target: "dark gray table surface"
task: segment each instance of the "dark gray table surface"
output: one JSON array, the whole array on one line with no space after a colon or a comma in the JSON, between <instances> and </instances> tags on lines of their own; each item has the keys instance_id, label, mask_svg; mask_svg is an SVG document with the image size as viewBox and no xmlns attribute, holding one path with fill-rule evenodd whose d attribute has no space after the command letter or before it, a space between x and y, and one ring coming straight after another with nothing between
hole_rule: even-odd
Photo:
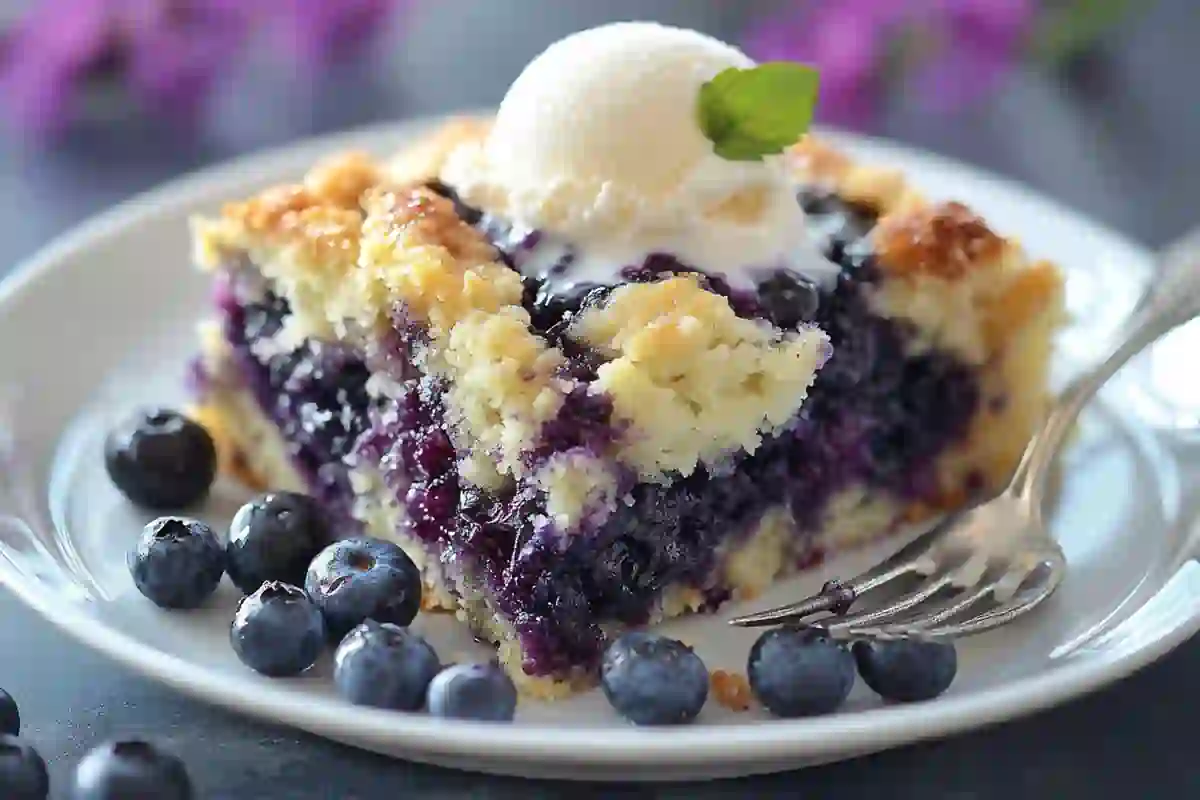
<instances>
[{"instance_id":1,"label":"dark gray table surface","mask_svg":"<svg viewBox=\"0 0 1200 800\"><path fill-rule=\"evenodd\" d=\"M53 153L0 144L0 272L91 213L181 172L300 135L368 122L493 103L535 50L570 30L613 18L658 18L730 35L747 3L614 0L604 4L550 0L460 0L423 4L402 42L380 56L368 72L335 73L301 92L260 79L242 81L223 98L210 130L196 141L183 141L145 124L83 129ZM1200 218L1200 107L1195 86L1200 60L1200 8L1194 0L1163 1L1065 80L1023 73L981 111L951 124L901 107L888 112L877 132L982 165L1026 182L1143 242L1161 246ZM0 683L21 702L27 735L48 759L59 798L75 760L92 745L114 736L153 736L184 755L206 797L255 798L496 797L611 796L616 787L583 787L478 776L389 760L214 710L141 678L67 640L0 590ZM936 798L1180 798L1200 796L1200 767L1193 752L1200 705L1194 682L1200 673L1200 641L1194 640L1142 673L1087 698L1034 717L955 739L791 774L701 785L621 787L621 797L773 796Z\"/></svg>"}]
</instances>

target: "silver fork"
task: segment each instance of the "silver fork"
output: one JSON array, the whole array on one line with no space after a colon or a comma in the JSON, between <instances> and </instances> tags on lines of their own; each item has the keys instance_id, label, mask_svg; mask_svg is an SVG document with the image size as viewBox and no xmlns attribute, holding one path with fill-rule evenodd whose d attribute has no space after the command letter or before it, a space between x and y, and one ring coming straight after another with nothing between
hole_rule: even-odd
<instances>
[{"instance_id":1,"label":"silver fork","mask_svg":"<svg viewBox=\"0 0 1200 800\"><path fill-rule=\"evenodd\" d=\"M1082 409L1120 368L1167 333L1200 314L1200 228L1160 254L1160 270L1100 363L1075 379L1056 399L1041 429L1032 437L1007 487L994 498L950 516L874 568L846 582L831 581L817 594L793 604L733 618L730 624L747 628L806 621L826 628L834 637L900 638L914 636L949 638L974 634L1004 625L1036 608L1057 589L1067 572L1065 555L1046 527L1041 513L1052 465ZM868 602L883 593L884 600Z\"/></svg>"}]
</instances>

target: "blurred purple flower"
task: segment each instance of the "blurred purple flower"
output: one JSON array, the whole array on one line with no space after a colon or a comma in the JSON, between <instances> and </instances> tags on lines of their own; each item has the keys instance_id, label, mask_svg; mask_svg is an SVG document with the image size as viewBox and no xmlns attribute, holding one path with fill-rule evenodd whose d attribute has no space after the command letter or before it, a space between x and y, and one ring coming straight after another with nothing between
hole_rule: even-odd
<instances>
[{"instance_id":1,"label":"blurred purple flower","mask_svg":"<svg viewBox=\"0 0 1200 800\"><path fill-rule=\"evenodd\" d=\"M932 110L955 110L993 89L1019 56L1037 7L1033 0L805 0L756 22L746 37L747 52L760 60L791 60L812 63L821 69L821 95L816 114L822 120L857 128L868 124L879 110L886 87L897 80L895 58L898 49L907 43L903 56L914 59L908 89Z\"/></svg>"},{"instance_id":2,"label":"blurred purple flower","mask_svg":"<svg viewBox=\"0 0 1200 800\"><path fill-rule=\"evenodd\" d=\"M411 0L327 0L323 2L308 0L261 0L264 10L271 16L274 27L269 33L295 60L297 64L316 66L347 55L355 47L383 28L393 17L411 6Z\"/></svg>"},{"instance_id":3,"label":"blurred purple flower","mask_svg":"<svg viewBox=\"0 0 1200 800\"><path fill-rule=\"evenodd\" d=\"M932 30L934 51L916 65L909 84L910 92L929 109L952 112L994 92L1020 59L1036 13L1035 0L942 0L935 4L942 17Z\"/></svg>"},{"instance_id":4,"label":"blurred purple flower","mask_svg":"<svg viewBox=\"0 0 1200 800\"><path fill-rule=\"evenodd\" d=\"M384 27L390 13L408 0L43 0L0 41L0 96L12 124L37 136L58 133L70 123L88 83L114 79L126 83L133 98L144 107L183 124L194 120L219 80L224 77L253 37L260 35L283 44L298 66L317 68L328 59L342 56Z\"/></svg>"}]
</instances>

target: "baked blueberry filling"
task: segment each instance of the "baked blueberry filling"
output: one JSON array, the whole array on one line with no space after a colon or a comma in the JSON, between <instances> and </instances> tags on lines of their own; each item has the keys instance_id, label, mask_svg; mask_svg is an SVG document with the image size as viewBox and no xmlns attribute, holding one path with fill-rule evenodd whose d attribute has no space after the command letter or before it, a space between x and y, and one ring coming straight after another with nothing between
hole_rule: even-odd
<instances>
[{"instance_id":1,"label":"baked blueberry filling","mask_svg":"<svg viewBox=\"0 0 1200 800\"><path fill-rule=\"evenodd\" d=\"M365 388L370 373L365 364L345 347L321 342L307 341L294 351L282 352L270 346L290 312L286 300L269 292L257 300L240 302L237 291L228 286L217 291L223 317L225 341L233 348L243 380L266 415L278 427L295 467L308 483L310 490L344 527L355 524L351 512L353 498L345 459L366 427L373 402Z\"/></svg>"},{"instance_id":2,"label":"baked blueberry filling","mask_svg":"<svg viewBox=\"0 0 1200 800\"><path fill-rule=\"evenodd\" d=\"M819 289L800 276L782 271L766 275L754 293L735 293L721 279L702 275L710 288L729 297L739 315L766 318L784 329L815 323L830 336L834 354L818 375L796 424L714 474L702 469L666 485L638 483L628 474L621 477L628 500L574 532L555 529L539 493L522 484L489 495L463 481L441 401L446 387L431 377L418 377L406 357L422 334L397 314L395 340L380 348L396 363L386 370L405 387L398 400L374 401L366 390L369 367L346 349L317 342L261 358L288 313L286 302L272 295L246 304L224 294L225 332L257 400L282 432L294 459L323 503L348 515L352 498L347 478L346 457L376 466L406 513L405 533L424 544L461 583L482 591L519 636L530 675L554 675L597 665L604 642L599 621L646 622L667 586L697 590L714 607L730 595L715 569L722 550L747 535L770 509L790 506L801 538L813 534L834 495L856 487L887 491L904 501L932 500L938 489L934 469L938 456L963 437L979 403L979 387L972 368L944 352L907 353L913 330L871 312L867 291L880 277L866 236L876 222L874 212L814 190L799 196L824 254L842 268L835 286ZM609 401L581 389L570 394L525 458L531 471L557 454L575 451L603 458L620 434ZM583 308L604 301L610 289L587 284L565 291L540 278L527 278L524 300L533 328L563 349L568 375L587 382L602 359L565 335L570 319ZM510 265L520 263L541 241L536 232L517 230L462 204L446 186L433 188L455 201L459 216L487 235ZM657 255L624 271L627 281L645 281L692 270L669 256ZM570 252L553 267L559 274L570 269Z\"/></svg>"}]
</instances>

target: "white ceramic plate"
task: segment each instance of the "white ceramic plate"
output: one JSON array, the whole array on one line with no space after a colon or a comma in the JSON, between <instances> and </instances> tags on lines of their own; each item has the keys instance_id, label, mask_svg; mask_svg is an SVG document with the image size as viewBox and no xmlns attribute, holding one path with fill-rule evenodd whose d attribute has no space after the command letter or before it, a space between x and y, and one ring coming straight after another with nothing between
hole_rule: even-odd
<instances>
[{"instance_id":1,"label":"white ceramic plate","mask_svg":"<svg viewBox=\"0 0 1200 800\"><path fill-rule=\"evenodd\" d=\"M1142 410L1145 399L1130 403L1132 380L1116 383L1085 417L1051 518L1070 560L1070 576L1056 596L1034 617L962 644L960 676L949 693L931 704L885 708L860 685L843 713L799 722L725 712L712 701L696 725L681 729L639 731L620 722L596 692L556 705L524 704L515 725L504 728L350 707L330 692L327 663L302 679L270 680L253 674L234 659L226 637L236 593L226 584L210 608L186 614L160 612L135 591L124 565L125 552L146 519L123 502L104 476L99 442L114 415L146 402L182 402L180 379L206 299L206 279L190 269L185 218L272 181L295 176L322 152L355 146L383 152L402 146L430 122L378 128L314 141L213 169L134 199L52 244L9 279L0 291L0 378L7 391L7 426L17 438L0 533L0 578L29 606L85 644L182 691L238 711L395 756L484 771L580 779L666 779L723 776L796 768L964 730L1026 713L1112 682L1167 652L1200 626L1200 571L1194 561L1193 523L1200 498L1200 447ZM954 163L877 141L839 137L863 158L905 169L932 196L961 198L979 207L1001 231L1018 232L1032 252L1058 260L1069 272L1069 295L1076 322L1062 340L1062 375L1092 355L1153 272L1145 250L1021 188ZM741 669L754 635L712 618L684 620L667 628L696 647L711 668ZM417 621L446 660L485 654L451 618L432 616ZM794 598L833 575L850 575L881 553L856 553L781 587L763 602ZM202 514L222 526L243 497L236 487L222 486ZM1193 348L1174 348L1175 364L1156 365L1164 373L1194 372Z\"/></svg>"}]
</instances>

